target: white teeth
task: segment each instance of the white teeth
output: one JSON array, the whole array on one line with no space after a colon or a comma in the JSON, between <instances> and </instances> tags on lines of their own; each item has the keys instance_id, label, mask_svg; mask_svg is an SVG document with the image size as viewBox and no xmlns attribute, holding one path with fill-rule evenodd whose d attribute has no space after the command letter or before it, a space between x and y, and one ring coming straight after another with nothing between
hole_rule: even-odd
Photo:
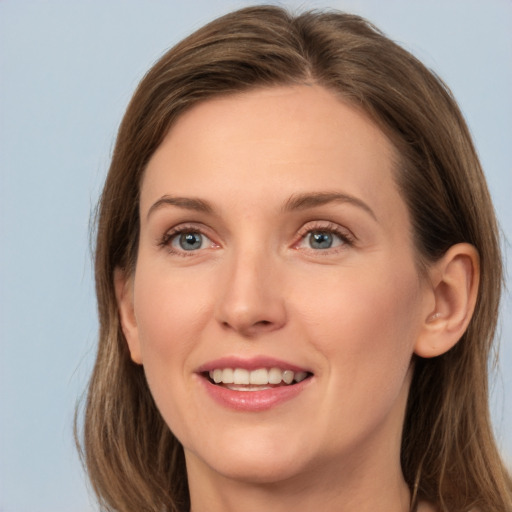
<instances>
[{"instance_id":1,"label":"white teeth","mask_svg":"<svg viewBox=\"0 0 512 512\"><path fill-rule=\"evenodd\" d=\"M268 384L269 381L268 376L268 372L265 368L261 368L250 372L249 379L250 384L260 385L264 385Z\"/></svg>"},{"instance_id":2,"label":"white teeth","mask_svg":"<svg viewBox=\"0 0 512 512\"><path fill-rule=\"evenodd\" d=\"M222 371L222 382L226 384L230 384L234 383L234 373L233 369L227 368L223 370Z\"/></svg>"},{"instance_id":3,"label":"white teeth","mask_svg":"<svg viewBox=\"0 0 512 512\"><path fill-rule=\"evenodd\" d=\"M233 378L233 383L238 385L243 384L248 384L250 383L249 376L249 371L244 369L236 368L238 369L234 369Z\"/></svg>"},{"instance_id":4,"label":"white teeth","mask_svg":"<svg viewBox=\"0 0 512 512\"><path fill-rule=\"evenodd\" d=\"M286 384L290 384L293 382L294 378L294 372L289 370L287 370L283 372L283 380Z\"/></svg>"},{"instance_id":5,"label":"white teeth","mask_svg":"<svg viewBox=\"0 0 512 512\"><path fill-rule=\"evenodd\" d=\"M281 383L282 379L282 371L278 368L271 368L269 372L269 384L272 384L276 385Z\"/></svg>"},{"instance_id":6,"label":"white teeth","mask_svg":"<svg viewBox=\"0 0 512 512\"><path fill-rule=\"evenodd\" d=\"M240 368L234 368L216 369L209 372L210 378L217 384L233 384L236 386L243 386L252 385L256 386L277 385L283 383L288 385L295 381L297 383L303 381L309 374L303 371L295 372L288 370L284 370L274 367L269 369L261 368L250 371Z\"/></svg>"}]
</instances>

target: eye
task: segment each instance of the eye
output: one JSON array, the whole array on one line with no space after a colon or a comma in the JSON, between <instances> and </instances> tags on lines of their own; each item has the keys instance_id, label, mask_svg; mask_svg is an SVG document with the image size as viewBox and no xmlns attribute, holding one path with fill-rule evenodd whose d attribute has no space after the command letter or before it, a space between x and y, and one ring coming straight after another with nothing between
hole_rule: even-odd
<instances>
[{"instance_id":1,"label":"eye","mask_svg":"<svg viewBox=\"0 0 512 512\"><path fill-rule=\"evenodd\" d=\"M331 252L332 250L341 249L353 245L354 239L350 232L335 224L329 223L328 225L312 226L305 226L301 233L301 238L299 242L295 247L316 252L319 251Z\"/></svg>"},{"instance_id":2,"label":"eye","mask_svg":"<svg viewBox=\"0 0 512 512\"><path fill-rule=\"evenodd\" d=\"M183 256L191 255L200 250L218 247L211 239L195 227L183 226L179 226L166 233L159 242L158 245L167 249L170 253Z\"/></svg>"},{"instance_id":3,"label":"eye","mask_svg":"<svg viewBox=\"0 0 512 512\"><path fill-rule=\"evenodd\" d=\"M324 231L314 231L309 233L306 237L306 239L310 247L314 249L328 249L332 247L335 242L337 242L335 235L333 233Z\"/></svg>"},{"instance_id":4,"label":"eye","mask_svg":"<svg viewBox=\"0 0 512 512\"><path fill-rule=\"evenodd\" d=\"M200 233L196 232L188 232L184 233L181 233L174 236L171 242L171 246L176 249L180 249L186 251L191 251L201 249L205 241L205 236Z\"/></svg>"}]
</instances>

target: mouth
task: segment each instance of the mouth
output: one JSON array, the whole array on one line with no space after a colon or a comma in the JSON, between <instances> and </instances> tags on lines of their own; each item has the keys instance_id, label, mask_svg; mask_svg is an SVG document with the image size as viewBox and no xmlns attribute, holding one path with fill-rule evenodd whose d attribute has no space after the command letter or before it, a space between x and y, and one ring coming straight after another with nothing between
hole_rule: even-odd
<instances>
[{"instance_id":1,"label":"mouth","mask_svg":"<svg viewBox=\"0 0 512 512\"><path fill-rule=\"evenodd\" d=\"M312 397L311 392L306 389L314 389L311 385L314 381L315 376L309 369L281 360L261 355L250 358L244 358L228 356L204 364L196 370L196 374L203 385L202 388L208 397L221 406L238 412L260 412L267 411L303 396Z\"/></svg>"},{"instance_id":2,"label":"mouth","mask_svg":"<svg viewBox=\"0 0 512 512\"><path fill-rule=\"evenodd\" d=\"M276 367L264 367L251 370L243 368L217 368L201 373L211 384L234 391L250 392L261 391L283 387L288 387L293 386L312 377L312 373L305 371L295 371L291 369L283 369Z\"/></svg>"}]
</instances>

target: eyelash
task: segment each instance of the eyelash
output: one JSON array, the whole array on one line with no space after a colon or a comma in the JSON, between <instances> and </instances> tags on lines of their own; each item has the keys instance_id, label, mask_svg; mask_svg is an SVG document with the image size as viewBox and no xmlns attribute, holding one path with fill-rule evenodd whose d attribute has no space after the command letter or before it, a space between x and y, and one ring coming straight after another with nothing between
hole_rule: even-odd
<instances>
[{"instance_id":1,"label":"eyelash","mask_svg":"<svg viewBox=\"0 0 512 512\"><path fill-rule=\"evenodd\" d=\"M354 246L356 238L350 231L334 223L326 221L322 222L318 220L316 223L310 224L306 224L299 232L299 240L292 246L295 248L306 239L307 235L313 233L328 233L336 236L341 240L342 244L340 247L336 247L319 250L320 249L306 248L316 254L321 254L328 255L342 251L348 247Z\"/></svg>"},{"instance_id":2,"label":"eyelash","mask_svg":"<svg viewBox=\"0 0 512 512\"><path fill-rule=\"evenodd\" d=\"M318 222L312 225L308 224L299 231L299 240L293 244L293 248L298 249L299 244L303 242L309 234L316 232L332 234L338 237L342 243L341 247L321 249L305 248L315 253L332 254L343 250L354 245L356 239L352 233L331 222ZM198 250L192 250L188 251L184 250L176 250L172 247L171 243L178 235L190 233L197 233L211 241L210 237L201 228L196 225L180 225L165 233L163 237L158 242L158 246L166 249L169 253L180 256L186 257L193 256Z\"/></svg>"},{"instance_id":3,"label":"eyelash","mask_svg":"<svg viewBox=\"0 0 512 512\"><path fill-rule=\"evenodd\" d=\"M180 251L174 249L171 244L172 242L178 235L190 233L190 234L195 233L202 235L210 240L210 238L201 228L196 225L181 225L176 227L165 233L161 240L158 243L159 246L166 249L170 254L186 257L192 256L197 252L193 250L189 251L184 250Z\"/></svg>"}]
</instances>

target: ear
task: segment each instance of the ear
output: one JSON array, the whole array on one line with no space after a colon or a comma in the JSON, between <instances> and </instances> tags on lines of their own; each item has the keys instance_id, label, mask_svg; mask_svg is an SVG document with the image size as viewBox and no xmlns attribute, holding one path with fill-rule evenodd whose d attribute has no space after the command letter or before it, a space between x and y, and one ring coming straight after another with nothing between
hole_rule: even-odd
<instances>
[{"instance_id":1,"label":"ear","mask_svg":"<svg viewBox=\"0 0 512 512\"><path fill-rule=\"evenodd\" d=\"M142 359L136 319L134 310L133 291L133 279L132 274L128 275L124 269L116 268L114 272L114 283L116 298L122 330L127 342L132 360L138 364L142 364Z\"/></svg>"},{"instance_id":2,"label":"ear","mask_svg":"<svg viewBox=\"0 0 512 512\"><path fill-rule=\"evenodd\" d=\"M466 330L472 316L476 302L480 275L479 256L475 247L465 242L451 247L442 258L429 269L430 280L434 297L434 309L431 305L424 319L420 335L417 340L415 347L415 352L419 357L430 358L443 354L452 348L460 339Z\"/></svg>"}]
</instances>

